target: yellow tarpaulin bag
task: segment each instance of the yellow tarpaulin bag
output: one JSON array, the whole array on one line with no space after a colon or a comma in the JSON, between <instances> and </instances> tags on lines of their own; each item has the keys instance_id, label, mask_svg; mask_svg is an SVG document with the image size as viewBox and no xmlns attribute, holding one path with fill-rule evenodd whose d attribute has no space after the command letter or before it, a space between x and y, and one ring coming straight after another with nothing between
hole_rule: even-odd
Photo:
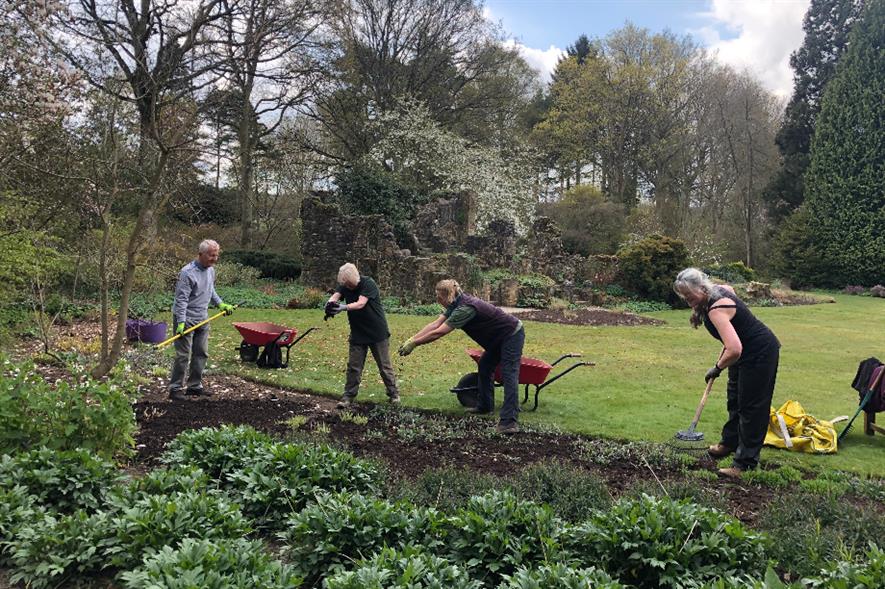
<instances>
[{"instance_id":1,"label":"yellow tarpaulin bag","mask_svg":"<svg viewBox=\"0 0 885 589\"><path fill-rule=\"evenodd\" d=\"M817 419L807 413L798 401L788 400L777 410L771 408L769 424L764 444L780 448L809 453L831 454L837 452L837 435L832 422Z\"/></svg>"}]
</instances>

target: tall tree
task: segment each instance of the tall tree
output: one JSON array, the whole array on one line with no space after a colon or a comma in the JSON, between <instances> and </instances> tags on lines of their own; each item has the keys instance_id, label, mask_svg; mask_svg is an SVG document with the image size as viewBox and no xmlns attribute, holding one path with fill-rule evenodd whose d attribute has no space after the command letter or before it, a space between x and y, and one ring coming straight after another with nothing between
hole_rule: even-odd
<instances>
[{"instance_id":1,"label":"tall tree","mask_svg":"<svg viewBox=\"0 0 885 589\"><path fill-rule=\"evenodd\" d=\"M767 188L765 194L768 209L774 221L778 222L798 208L804 200L804 175L808 165L812 140L824 90L836 72L837 65L848 44L849 34L867 0L812 0L803 22L805 37L802 46L791 55L790 63L794 73L794 90L785 112L783 123L776 137L776 142L783 159L782 165Z\"/></svg>"},{"instance_id":2,"label":"tall tree","mask_svg":"<svg viewBox=\"0 0 885 589\"><path fill-rule=\"evenodd\" d=\"M116 328L111 341L107 312L103 314L101 359L92 374L102 376L116 364L122 350L125 322L135 274L144 247L155 229L157 216L165 207L172 192L168 187L174 176L192 163L198 123L195 94L212 83L218 63L216 40L208 33L224 13L222 0L139 2L132 0L68 0L63 5L45 15L36 13L29 18L35 30L41 31L44 22L49 32L43 37L70 65L78 70L89 84L111 97L131 106L136 111L138 157L136 169L130 170L126 180L134 183L130 205L135 210L135 222L129 234ZM22 4L43 4L34 0Z\"/></svg>"},{"instance_id":3,"label":"tall tree","mask_svg":"<svg viewBox=\"0 0 885 589\"><path fill-rule=\"evenodd\" d=\"M851 33L848 49L842 59L836 75L825 90L811 151L811 159L807 175L807 205L810 211L808 227L816 242L821 267L827 271L824 278L826 285L840 287L849 284L873 285L885 283L885 160L885 105L885 1L875 0L869 3Z\"/></svg>"},{"instance_id":4,"label":"tall tree","mask_svg":"<svg viewBox=\"0 0 885 589\"><path fill-rule=\"evenodd\" d=\"M321 45L317 32L321 22L320 3L312 0L225 0L230 4L223 20L225 44L228 59L222 65L222 73L229 86L230 97L237 106L231 111L233 127L237 137L237 178L241 215L240 247L251 248L253 239L255 196L253 192L256 149L264 138L275 132L290 110L304 104L310 98L321 71L319 49Z\"/></svg>"}]
</instances>

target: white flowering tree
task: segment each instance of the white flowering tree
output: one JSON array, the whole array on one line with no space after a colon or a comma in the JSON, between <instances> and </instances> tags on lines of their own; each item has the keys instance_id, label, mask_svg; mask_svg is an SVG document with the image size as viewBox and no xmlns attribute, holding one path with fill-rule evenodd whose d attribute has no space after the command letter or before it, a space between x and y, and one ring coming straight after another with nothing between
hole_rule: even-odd
<instances>
[{"instance_id":1,"label":"white flowering tree","mask_svg":"<svg viewBox=\"0 0 885 589\"><path fill-rule=\"evenodd\" d=\"M463 138L445 129L432 118L429 109L419 101L407 98L399 101L397 109L380 114L374 123L380 140L375 144L368 157L396 175L405 183L423 194L446 193L470 190L477 194L477 228L481 231L494 219L510 220L519 234L524 235L530 226L537 200L532 154L525 145L514 144L501 149L472 145Z\"/></svg>"}]
</instances>

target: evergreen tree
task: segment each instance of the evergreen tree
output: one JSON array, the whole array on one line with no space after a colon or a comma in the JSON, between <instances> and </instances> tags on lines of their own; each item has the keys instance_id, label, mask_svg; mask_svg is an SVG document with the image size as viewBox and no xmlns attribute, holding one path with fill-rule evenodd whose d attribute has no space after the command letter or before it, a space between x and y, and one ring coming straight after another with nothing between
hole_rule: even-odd
<instances>
[{"instance_id":1,"label":"evergreen tree","mask_svg":"<svg viewBox=\"0 0 885 589\"><path fill-rule=\"evenodd\" d=\"M805 38L802 46L791 55L790 64L794 71L794 92L786 108L783 124L775 139L783 159L783 165L768 186L765 194L770 214L776 222L791 214L804 200L803 178L809 162L809 155L815 124L820 108L821 97L826 86L835 74L838 61L846 48L850 31L867 0L813 0L804 19Z\"/></svg>"},{"instance_id":2,"label":"evergreen tree","mask_svg":"<svg viewBox=\"0 0 885 589\"><path fill-rule=\"evenodd\" d=\"M842 287L848 284L871 285L885 283L885 148L885 48L885 0L870 0L861 18L857 21L850 37L849 46L839 65L837 73L825 91L811 149L811 158L806 177L807 204L809 209L809 228L816 241L821 267L828 269L825 285Z\"/></svg>"}]
</instances>

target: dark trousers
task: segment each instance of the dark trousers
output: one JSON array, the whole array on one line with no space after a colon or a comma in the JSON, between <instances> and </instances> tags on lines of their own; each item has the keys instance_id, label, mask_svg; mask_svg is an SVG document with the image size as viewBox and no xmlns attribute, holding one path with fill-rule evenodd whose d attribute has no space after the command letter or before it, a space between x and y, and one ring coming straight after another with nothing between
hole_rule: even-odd
<instances>
[{"instance_id":1,"label":"dark trousers","mask_svg":"<svg viewBox=\"0 0 885 589\"><path fill-rule=\"evenodd\" d=\"M769 422L771 402L775 385L780 351L776 349L767 358L749 365L731 366L728 371L727 398L728 419L722 430L721 444L731 448L735 448L734 465L742 469L752 469L757 466Z\"/></svg>"},{"instance_id":2,"label":"dark trousers","mask_svg":"<svg viewBox=\"0 0 885 589\"><path fill-rule=\"evenodd\" d=\"M181 390L185 375L187 375L186 387L188 391L197 392L202 390L202 377L208 357L208 338L211 327L207 324L181 337L174 342L175 350L175 356L171 370L169 388L170 393Z\"/></svg>"},{"instance_id":3,"label":"dark trousers","mask_svg":"<svg viewBox=\"0 0 885 589\"><path fill-rule=\"evenodd\" d=\"M383 381L386 387L388 397L395 398L399 396L394 370L390 359L389 338L373 344L358 344L350 343L348 362L346 372L346 382L343 397L351 400L357 396L368 351L371 350Z\"/></svg>"},{"instance_id":4,"label":"dark trousers","mask_svg":"<svg viewBox=\"0 0 885 589\"><path fill-rule=\"evenodd\" d=\"M478 373L478 389L479 395L477 408L481 411L492 411L494 407L494 384L493 379L496 367L500 362L502 379L504 390L504 399L499 416L500 423L506 425L516 422L519 409L518 400L519 375L520 365L525 338L524 328L506 338L499 348L492 350L485 350L479 362Z\"/></svg>"}]
</instances>

